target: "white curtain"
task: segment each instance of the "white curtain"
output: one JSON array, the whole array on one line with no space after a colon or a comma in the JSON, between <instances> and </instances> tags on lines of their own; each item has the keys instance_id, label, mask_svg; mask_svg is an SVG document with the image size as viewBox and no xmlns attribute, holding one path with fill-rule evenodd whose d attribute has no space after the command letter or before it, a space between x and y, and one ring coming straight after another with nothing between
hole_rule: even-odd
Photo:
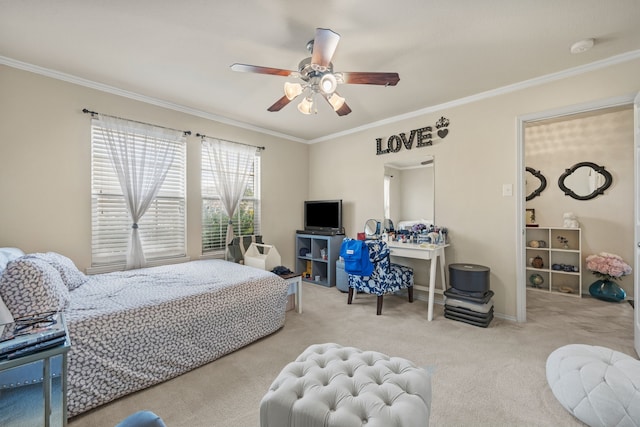
<instances>
[{"instance_id":1,"label":"white curtain","mask_svg":"<svg viewBox=\"0 0 640 427\"><path fill-rule=\"evenodd\" d=\"M251 175L257 148L252 146L220 140L208 139L202 139L204 157L203 162L208 160L210 168L213 172L213 179L226 213L229 218L226 235L226 245L230 244L235 236L231 220L245 191Z\"/></svg>"},{"instance_id":2,"label":"white curtain","mask_svg":"<svg viewBox=\"0 0 640 427\"><path fill-rule=\"evenodd\" d=\"M174 152L171 148L171 141L181 141L184 137L183 132L125 120L113 117L100 115L99 119L104 123L106 137L110 158L118 177L132 223L131 232L129 238L125 269L142 268L146 263L138 226L139 222L158 193L163 183L174 158Z\"/></svg>"}]
</instances>

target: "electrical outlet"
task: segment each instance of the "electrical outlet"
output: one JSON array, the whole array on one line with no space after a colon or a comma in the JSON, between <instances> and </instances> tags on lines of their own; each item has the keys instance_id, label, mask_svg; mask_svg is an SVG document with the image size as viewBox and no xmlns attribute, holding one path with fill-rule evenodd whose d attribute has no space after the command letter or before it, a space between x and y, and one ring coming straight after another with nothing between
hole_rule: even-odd
<instances>
[{"instance_id":1,"label":"electrical outlet","mask_svg":"<svg viewBox=\"0 0 640 427\"><path fill-rule=\"evenodd\" d=\"M513 191L512 186L512 184L503 184L502 191L502 195L505 196L512 196Z\"/></svg>"}]
</instances>

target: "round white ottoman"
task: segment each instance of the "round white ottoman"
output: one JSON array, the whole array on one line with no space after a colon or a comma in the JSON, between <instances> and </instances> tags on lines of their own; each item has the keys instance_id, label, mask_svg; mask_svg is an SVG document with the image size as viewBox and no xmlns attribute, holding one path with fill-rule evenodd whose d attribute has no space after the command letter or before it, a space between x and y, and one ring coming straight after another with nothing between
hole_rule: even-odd
<instances>
[{"instance_id":1,"label":"round white ottoman","mask_svg":"<svg viewBox=\"0 0 640 427\"><path fill-rule=\"evenodd\" d=\"M316 427L362 427L363 423L370 427L395 427L428 426L431 402L431 383L429 374L406 359L391 357L381 353L328 343L309 346L295 361L285 366L261 401L260 410L261 427L291 427L295 426Z\"/></svg>"},{"instance_id":2,"label":"round white ottoman","mask_svg":"<svg viewBox=\"0 0 640 427\"><path fill-rule=\"evenodd\" d=\"M573 344L559 348L550 354L546 363L546 373L548 382L555 396L564 407L577 418L591 427L599 426L636 427L640 426L640 361L622 353L603 347L578 344Z\"/></svg>"}]
</instances>

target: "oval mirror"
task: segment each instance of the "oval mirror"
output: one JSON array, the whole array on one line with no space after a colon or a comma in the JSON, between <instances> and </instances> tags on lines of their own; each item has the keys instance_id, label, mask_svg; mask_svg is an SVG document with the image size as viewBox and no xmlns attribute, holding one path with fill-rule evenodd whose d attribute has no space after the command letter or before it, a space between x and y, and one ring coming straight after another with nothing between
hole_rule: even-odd
<instances>
[{"instance_id":1,"label":"oval mirror","mask_svg":"<svg viewBox=\"0 0 640 427\"><path fill-rule=\"evenodd\" d=\"M380 224L377 220L373 219L370 219L366 221L364 231L367 238L376 238L380 231Z\"/></svg>"},{"instance_id":2,"label":"oval mirror","mask_svg":"<svg viewBox=\"0 0 640 427\"><path fill-rule=\"evenodd\" d=\"M531 200L537 196L546 188L547 184L546 179L542 173L530 167L526 167L526 171L528 174L525 179L526 187L526 199L527 201Z\"/></svg>"},{"instance_id":3,"label":"oval mirror","mask_svg":"<svg viewBox=\"0 0 640 427\"><path fill-rule=\"evenodd\" d=\"M591 162L580 162L565 171L560 177L558 181L558 185L565 194L577 200L590 200L602 194L612 183L612 176L604 167Z\"/></svg>"}]
</instances>

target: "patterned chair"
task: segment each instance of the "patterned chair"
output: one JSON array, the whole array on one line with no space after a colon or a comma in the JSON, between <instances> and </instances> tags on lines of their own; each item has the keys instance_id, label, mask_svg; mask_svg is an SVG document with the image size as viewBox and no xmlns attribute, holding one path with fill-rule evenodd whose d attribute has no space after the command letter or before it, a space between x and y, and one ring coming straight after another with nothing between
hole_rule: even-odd
<instances>
[{"instance_id":1,"label":"patterned chair","mask_svg":"<svg viewBox=\"0 0 640 427\"><path fill-rule=\"evenodd\" d=\"M383 297L385 294L392 293L407 288L409 302L413 302L413 288L414 280L412 268L391 263L389 258L390 252L389 248L386 242L377 240L366 240L369 251L369 258L373 265L373 271L370 276L363 276L352 274L348 275L349 290L348 293L348 304L352 304L354 291L367 293L377 295L377 316L382 313Z\"/></svg>"}]
</instances>

